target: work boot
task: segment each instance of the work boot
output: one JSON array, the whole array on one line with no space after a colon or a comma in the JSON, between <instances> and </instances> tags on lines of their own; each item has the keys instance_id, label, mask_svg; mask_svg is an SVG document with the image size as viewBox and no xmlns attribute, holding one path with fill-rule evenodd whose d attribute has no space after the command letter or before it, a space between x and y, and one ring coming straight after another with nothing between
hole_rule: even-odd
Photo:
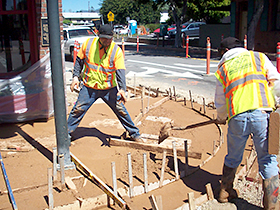
<instances>
[{"instance_id":1,"label":"work boot","mask_svg":"<svg viewBox=\"0 0 280 210\"><path fill-rule=\"evenodd\" d=\"M143 139L141 135L138 136L134 137L130 137L130 140L133 141L140 143L144 143L147 141Z\"/></svg>"},{"instance_id":2,"label":"work boot","mask_svg":"<svg viewBox=\"0 0 280 210\"><path fill-rule=\"evenodd\" d=\"M264 210L279 210L279 203L277 199L278 198L279 188L279 180L278 175L277 175L268 179L264 179L263 181L263 185L264 195L263 200Z\"/></svg>"},{"instance_id":3,"label":"work boot","mask_svg":"<svg viewBox=\"0 0 280 210\"><path fill-rule=\"evenodd\" d=\"M236 190L234 189L233 188L233 184L237 168L233 168L227 167L224 163L223 169L223 173L221 183L221 188L219 194L219 199L218 197L219 202L224 203L228 202L233 199L238 197L238 194Z\"/></svg>"}]
</instances>

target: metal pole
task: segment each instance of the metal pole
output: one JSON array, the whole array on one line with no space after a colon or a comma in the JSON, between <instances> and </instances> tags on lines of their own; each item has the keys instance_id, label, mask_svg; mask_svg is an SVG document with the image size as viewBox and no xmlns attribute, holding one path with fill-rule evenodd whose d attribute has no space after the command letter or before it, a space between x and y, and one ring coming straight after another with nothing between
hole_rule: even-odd
<instances>
[{"instance_id":1,"label":"metal pole","mask_svg":"<svg viewBox=\"0 0 280 210\"><path fill-rule=\"evenodd\" d=\"M53 97L56 133L57 145L58 150L58 154L64 154L65 167L70 168L74 168L74 165L71 161L69 149L70 144L70 140L68 137L68 131L66 116L66 107L65 94L63 74L62 67L61 39L60 26L59 16L58 1L56 0L48 0L47 3L48 18L49 26L50 48L50 57L51 63L52 79Z\"/></svg>"}]
</instances>

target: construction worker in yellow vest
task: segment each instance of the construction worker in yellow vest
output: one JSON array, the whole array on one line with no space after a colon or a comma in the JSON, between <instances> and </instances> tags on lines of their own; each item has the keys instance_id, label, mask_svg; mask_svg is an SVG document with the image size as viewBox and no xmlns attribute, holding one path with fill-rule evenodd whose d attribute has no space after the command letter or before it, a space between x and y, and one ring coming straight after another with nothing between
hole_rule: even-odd
<instances>
[{"instance_id":1,"label":"construction worker in yellow vest","mask_svg":"<svg viewBox=\"0 0 280 210\"><path fill-rule=\"evenodd\" d=\"M69 138L73 138L73 133L76 129L82 119L87 111L98 98L102 98L105 103L109 106L116 115L126 130L127 130L132 141L142 141L138 128L134 124L124 105L127 99L125 95L126 87L124 56L122 51L118 45L113 40L113 28L107 24L105 25L101 25L98 33L99 37L89 39L84 42L77 55L76 61L74 65L73 78L71 86L71 91L73 91L75 87L79 87L81 78L82 82L82 86L80 90L78 98L69 115L68 120L68 128Z\"/></svg>"},{"instance_id":2,"label":"construction worker in yellow vest","mask_svg":"<svg viewBox=\"0 0 280 210\"><path fill-rule=\"evenodd\" d=\"M222 124L228 120L227 145L227 154L225 157L222 175L221 184L218 200L223 203L230 201L238 197L238 192L233 187L236 170L242 160L245 147L248 137L252 136L258 159L259 173L263 180L264 196L263 203L265 209L279 209L279 204L277 200L279 189L278 171L279 171L276 155L272 155L268 153L268 129L269 117L275 106L275 99L274 94L279 97L279 87L280 75L277 71L276 67L272 64L265 54L253 51L249 51L242 47L241 43L238 39L231 37L227 37L221 42L219 51L222 56L215 74L217 80L216 84L215 103L217 110L217 121Z\"/></svg>"}]
</instances>

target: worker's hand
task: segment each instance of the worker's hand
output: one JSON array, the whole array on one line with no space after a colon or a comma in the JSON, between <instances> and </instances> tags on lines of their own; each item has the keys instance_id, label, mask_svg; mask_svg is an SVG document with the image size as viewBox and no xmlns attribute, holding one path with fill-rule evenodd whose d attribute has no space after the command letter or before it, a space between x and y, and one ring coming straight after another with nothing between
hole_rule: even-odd
<instances>
[{"instance_id":1,"label":"worker's hand","mask_svg":"<svg viewBox=\"0 0 280 210\"><path fill-rule=\"evenodd\" d=\"M74 90L75 85L78 89L79 88L79 84L80 84L79 80L77 76L76 75L73 79L70 87L72 93Z\"/></svg>"},{"instance_id":2,"label":"worker's hand","mask_svg":"<svg viewBox=\"0 0 280 210\"><path fill-rule=\"evenodd\" d=\"M215 118L215 123L217 124L221 124L225 125L227 121L227 119L221 119L217 118L216 120Z\"/></svg>"},{"instance_id":3,"label":"worker's hand","mask_svg":"<svg viewBox=\"0 0 280 210\"><path fill-rule=\"evenodd\" d=\"M119 101L123 102L124 104L127 100L125 95L125 91L121 89L119 90L117 95L120 95L120 97Z\"/></svg>"}]
</instances>

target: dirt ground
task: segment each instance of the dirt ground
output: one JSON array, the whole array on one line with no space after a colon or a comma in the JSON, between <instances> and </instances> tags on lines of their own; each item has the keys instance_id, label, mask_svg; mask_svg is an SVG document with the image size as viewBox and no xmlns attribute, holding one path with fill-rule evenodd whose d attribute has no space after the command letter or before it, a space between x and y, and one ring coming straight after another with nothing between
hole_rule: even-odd
<instances>
[{"instance_id":1,"label":"dirt ground","mask_svg":"<svg viewBox=\"0 0 280 210\"><path fill-rule=\"evenodd\" d=\"M214 191L219 187L224 156L226 152L226 143L221 144L226 134L226 125L220 127L213 124L182 131L171 131L169 136L188 140L189 145L188 154L197 153L201 154L201 158L188 158L189 170L194 172L188 176L175 181L174 155L168 153L164 173L164 180L171 180L170 183L146 193L141 193L131 198L128 195L129 182L127 158L130 153L132 162L133 187L144 186L143 153L147 155L148 180L149 186L160 181L163 154L154 150L135 149L124 146L112 146L108 143L110 138L119 138L125 131L112 111L103 103L96 103L90 109L73 135L74 139L71 143L70 152L76 157L94 174L111 188L113 187L112 178L112 161L115 165L118 191L123 199L128 205L130 209L151 209L151 204L148 196L162 196L163 210L175 209L185 204L188 200L187 193L194 192L194 197L197 198L206 193L205 185L210 182ZM18 209L22 210L39 209L47 209L49 204L48 195L48 168L52 168L53 154L53 149L56 145L55 128L55 122L53 118L45 122L31 122L16 124L2 124L0 128L0 148L6 170ZM165 120L172 120L175 126L184 127L191 124L205 121L215 117L216 110L211 107L205 107L193 102L193 110L189 101L185 102L181 99L173 99L163 103L155 108L151 109L136 122L142 134L151 134L157 136ZM120 209L117 204L106 208L107 201L104 192L77 170L65 170L65 176L70 177L77 190L72 190L61 185L59 172L53 188L54 207L64 209ZM145 108L148 104L152 105L162 100L164 97L150 98L145 97L143 101L138 97L128 101L126 105L132 119L136 119L142 108L143 103ZM0 177L0 210L6 210L12 209L4 179ZM186 162L184 156L178 154L178 163L179 171L184 171ZM69 112L75 100L68 96ZM246 151L244 156L248 155L250 148L250 141ZM180 144L177 149L183 149ZM214 149L217 152L213 158Z\"/></svg>"}]
</instances>

